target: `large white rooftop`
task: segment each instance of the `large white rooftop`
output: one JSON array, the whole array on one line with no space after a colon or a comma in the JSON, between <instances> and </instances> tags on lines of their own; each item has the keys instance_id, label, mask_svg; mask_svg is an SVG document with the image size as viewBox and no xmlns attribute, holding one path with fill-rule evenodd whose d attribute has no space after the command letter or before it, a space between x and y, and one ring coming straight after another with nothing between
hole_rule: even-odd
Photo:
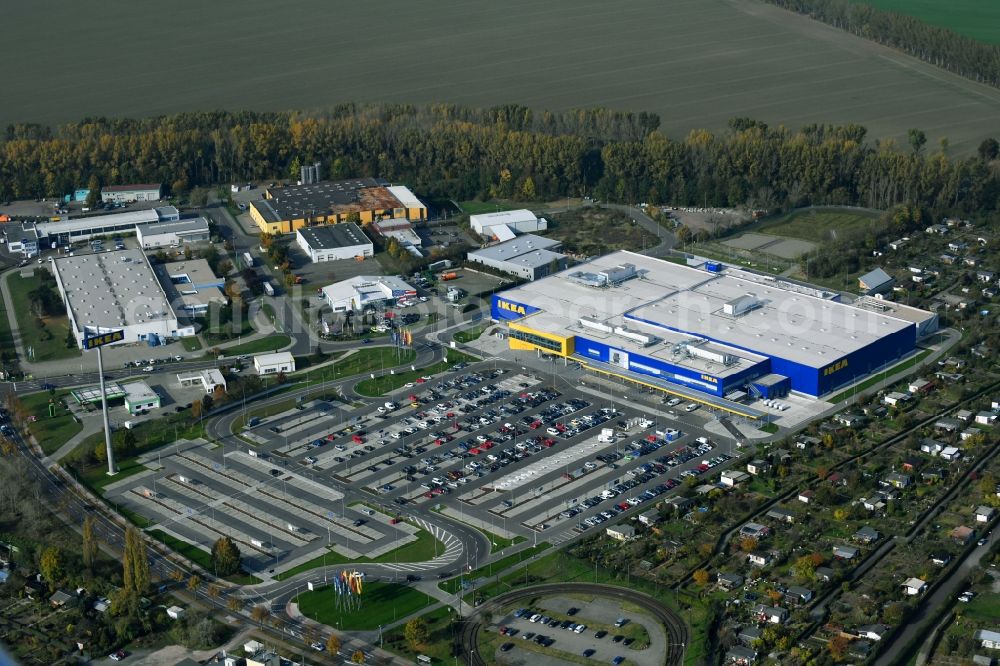
<instances>
[{"instance_id":1,"label":"large white rooftop","mask_svg":"<svg viewBox=\"0 0 1000 666\"><path fill-rule=\"evenodd\" d=\"M908 319L839 303L821 296L819 291L731 268L717 273L623 251L609 254L546 278L503 292L502 297L543 310L524 321L534 329L588 337L587 333L572 328L583 317L664 337L669 330L770 356L778 356L812 367L823 367L891 333L914 326ZM602 276L615 276L617 266L633 264L635 277L617 281Z\"/></svg>"},{"instance_id":2,"label":"large white rooftop","mask_svg":"<svg viewBox=\"0 0 1000 666\"><path fill-rule=\"evenodd\" d=\"M78 325L114 328L165 320L176 320L176 316L143 251L130 249L120 251L56 258L52 264L65 290L67 303Z\"/></svg>"}]
</instances>

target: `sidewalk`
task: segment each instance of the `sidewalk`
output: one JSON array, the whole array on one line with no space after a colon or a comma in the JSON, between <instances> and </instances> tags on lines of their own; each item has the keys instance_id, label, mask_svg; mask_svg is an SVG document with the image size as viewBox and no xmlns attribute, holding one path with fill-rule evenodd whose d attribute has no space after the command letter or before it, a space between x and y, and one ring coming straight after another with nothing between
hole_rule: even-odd
<instances>
[{"instance_id":1,"label":"sidewalk","mask_svg":"<svg viewBox=\"0 0 1000 666\"><path fill-rule=\"evenodd\" d=\"M56 451L52 454L44 458L46 465L50 466L56 464L72 451L85 439L95 433L101 432L103 428L103 419L100 411L80 417L83 427L80 432L73 436Z\"/></svg>"}]
</instances>

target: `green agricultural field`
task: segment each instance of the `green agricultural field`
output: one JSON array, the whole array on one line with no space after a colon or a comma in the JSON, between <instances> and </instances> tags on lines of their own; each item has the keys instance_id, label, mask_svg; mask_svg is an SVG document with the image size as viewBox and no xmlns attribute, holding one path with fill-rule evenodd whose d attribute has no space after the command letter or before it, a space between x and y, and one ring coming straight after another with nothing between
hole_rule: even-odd
<instances>
[{"instance_id":1,"label":"green agricultural field","mask_svg":"<svg viewBox=\"0 0 1000 666\"><path fill-rule=\"evenodd\" d=\"M138 116L219 108L273 110L295 108L318 110L340 102L454 103L475 106L517 103L558 111L595 106L659 113L665 133L679 139L695 128L723 131L731 117L749 115L773 125L796 127L811 123L857 123L867 127L871 137L891 136L904 146L909 127L927 130L930 148L947 135L953 153L972 153L982 139L995 133L1000 93L803 17L749 0L632 0L626 3L585 0L506 3L448 0L428 4L391 0L379 3L331 3L324 0L300 0L290 12L285 4L261 0L176 0L165 13L158 4L106 0L96 12L88 2L12 2L5 10L5 48L9 53L30 54L4 74L4 96L19 103L0 106L0 127L12 122L58 123L87 117ZM371 33L377 24L380 46L371 49ZM979 25L996 30L1000 21L981 20ZM959 7L973 7L973 0L958 0ZM46 43L60 48L38 48L41 35ZM358 53L364 53L364 67L356 67ZM99 71L99 77L68 74ZM943 13L955 4L940 2ZM900 4L917 0L880 0Z\"/></svg>"},{"instance_id":2,"label":"green agricultural field","mask_svg":"<svg viewBox=\"0 0 1000 666\"><path fill-rule=\"evenodd\" d=\"M1000 44L1000 3L987 0L949 0L945 2L938 0L852 0L879 9L909 15L931 24L946 28L981 41L994 44Z\"/></svg>"},{"instance_id":3,"label":"green agricultural field","mask_svg":"<svg viewBox=\"0 0 1000 666\"><path fill-rule=\"evenodd\" d=\"M879 214L856 210L810 209L801 209L773 221L766 222L754 231L765 234L806 240L816 242L835 240L839 234L856 232L870 227L878 218Z\"/></svg>"}]
</instances>

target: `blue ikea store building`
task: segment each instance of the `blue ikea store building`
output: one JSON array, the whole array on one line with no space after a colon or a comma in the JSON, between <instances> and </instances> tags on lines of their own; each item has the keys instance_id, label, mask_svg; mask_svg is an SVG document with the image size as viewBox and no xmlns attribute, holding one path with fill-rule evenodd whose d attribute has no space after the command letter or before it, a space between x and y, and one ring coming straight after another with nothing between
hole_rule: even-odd
<instances>
[{"instance_id":1,"label":"blue ikea store building","mask_svg":"<svg viewBox=\"0 0 1000 666\"><path fill-rule=\"evenodd\" d=\"M936 316L929 312L881 303L875 309L840 303L838 294L721 265L690 267L626 252L619 252L492 296L491 319L507 324L510 348L554 354L640 378L646 377L718 397L744 392L751 397L774 398L793 392L818 398L885 368L915 351L918 337L936 329Z\"/></svg>"}]
</instances>

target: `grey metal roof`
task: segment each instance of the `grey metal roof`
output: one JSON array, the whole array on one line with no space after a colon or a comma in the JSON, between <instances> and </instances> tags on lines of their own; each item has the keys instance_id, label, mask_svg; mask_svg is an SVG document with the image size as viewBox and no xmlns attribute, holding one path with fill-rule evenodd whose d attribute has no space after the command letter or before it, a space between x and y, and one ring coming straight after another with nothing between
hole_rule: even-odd
<instances>
[{"instance_id":1,"label":"grey metal roof","mask_svg":"<svg viewBox=\"0 0 1000 666\"><path fill-rule=\"evenodd\" d=\"M297 233L301 235L310 248L314 250L323 250L371 244L371 240L367 237L360 227L353 223L342 223L332 225L300 228Z\"/></svg>"}]
</instances>

